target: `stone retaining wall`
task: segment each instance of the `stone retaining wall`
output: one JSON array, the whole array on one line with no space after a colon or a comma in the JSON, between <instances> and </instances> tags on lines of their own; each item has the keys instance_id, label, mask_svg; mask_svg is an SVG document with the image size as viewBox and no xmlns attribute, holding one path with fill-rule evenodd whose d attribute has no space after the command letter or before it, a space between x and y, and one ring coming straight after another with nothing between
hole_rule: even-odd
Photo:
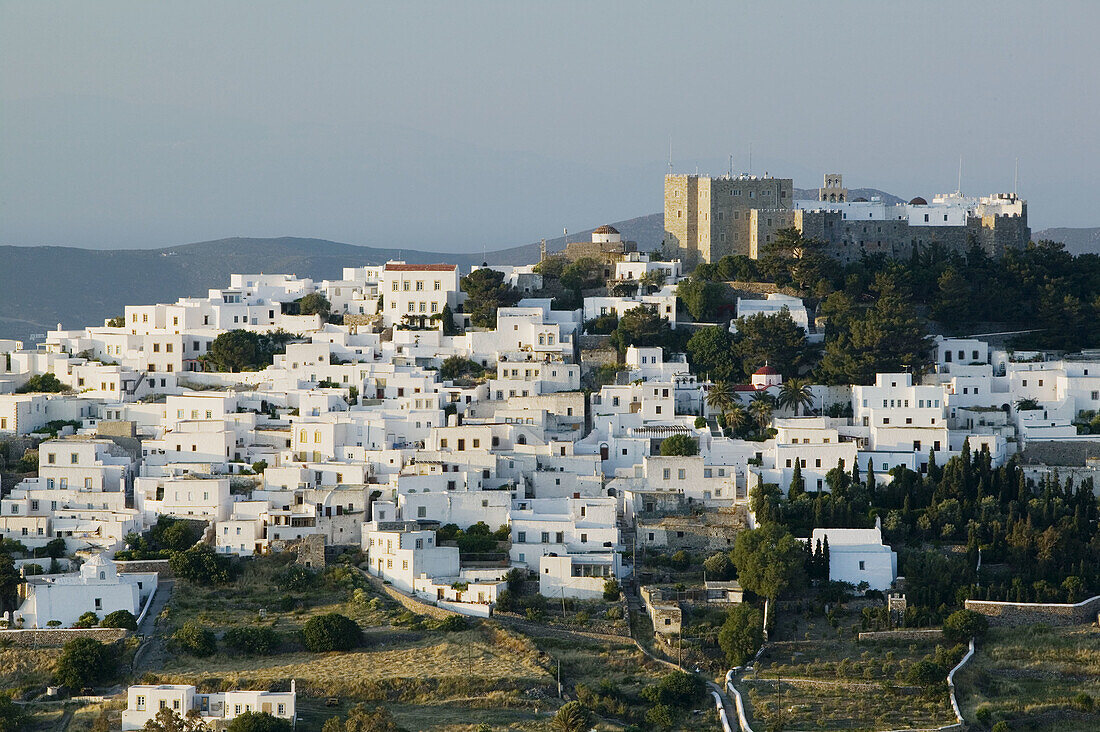
<instances>
[{"instance_id":1,"label":"stone retaining wall","mask_svg":"<svg viewBox=\"0 0 1100 732\"><path fill-rule=\"evenodd\" d=\"M403 593L367 572L363 572L364 575L373 586L396 601L411 612L428 616L439 620L454 616L461 616L461 614L450 610L426 603Z\"/></svg>"},{"instance_id":2,"label":"stone retaining wall","mask_svg":"<svg viewBox=\"0 0 1100 732\"><path fill-rule=\"evenodd\" d=\"M885 641L913 641L936 640L942 637L942 629L938 628L931 629L905 629L886 631L859 632L858 637L858 642Z\"/></svg>"},{"instance_id":3,"label":"stone retaining wall","mask_svg":"<svg viewBox=\"0 0 1100 732\"><path fill-rule=\"evenodd\" d=\"M1086 458L1100 457L1100 440L1039 441L1029 440L1021 456L1024 465L1069 466L1084 467Z\"/></svg>"},{"instance_id":4,"label":"stone retaining wall","mask_svg":"<svg viewBox=\"0 0 1100 732\"><path fill-rule=\"evenodd\" d=\"M157 573L159 578L170 578L174 577L168 559L157 559L153 560L137 560L115 561L119 574L134 573Z\"/></svg>"},{"instance_id":5,"label":"stone retaining wall","mask_svg":"<svg viewBox=\"0 0 1100 732\"><path fill-rule=\"evenodd\" d=\"M92 638L104 643L113 643L126 637L129 632L125 629L117 628L62 629L51 629L0 630L0 642L9 642L16 646L23 647L57 647L62 646L69 641L79 638Z\"/></svg>"},{"instance_id":6,"label":"stone retaining wall","mask_svg":"<svg viewBox=\"0 0 1100 732\"><path fill-rule=\"evenodd\" d=\"M1096 622L1100 607L1100 595L1075 604L1014 603L970 600L965 600L965 608L983 614L988 618L990 625L1007 626L1031 625L1040 623L1055 626L1082 625Z\"/></svg>"}]
</instances>

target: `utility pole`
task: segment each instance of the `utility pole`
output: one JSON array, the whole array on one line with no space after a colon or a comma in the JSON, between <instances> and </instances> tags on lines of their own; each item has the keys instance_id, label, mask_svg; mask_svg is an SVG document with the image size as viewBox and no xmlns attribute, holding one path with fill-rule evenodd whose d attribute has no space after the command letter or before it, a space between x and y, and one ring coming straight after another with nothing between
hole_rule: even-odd
<instances>
[{"instance_id":1,"label":"utility pole","mask_svg":"<svg viewBox=\"0 0 1100 732\"><path fill-rule=\"evenodd\" d=\"M782 708L781 685L781 675L777 672L776 682L777 680L777 710L776 708L777 716L777 729L781 729L782 723Z\"/></svg>"},{"instance_id":2,"label":"utility pole","mask_svg":"<svg viewBox=\"0 0 1100 732\"><path fill-rule=\"evenodd\" d=\"M678 658L677 663L678 667L682 670L682 618L681 621L681 626L679 631L678 640Z\"/></svg>"},{"instance_id":3,"label":"utility pole","mask_svg":"<svg viewBox=\"0 0 1100 732\"><path fill-rule=\"evenodd\" d=\"M567 617L565 600L564 593L564 585L561 588L561 593L563 613L563 618Z\"/></svg>"},{"instance_id":4,"label":"utility pole","mask_svg":"<svg viewBox=\"0 0 1100 732\"><path fill-rule=\"evenodd\" d=\"M562 697L562 690L560 668L561 664L560 661L560 658L557 659L557 687L560 700Z\"/></svg>"}]
</instances>

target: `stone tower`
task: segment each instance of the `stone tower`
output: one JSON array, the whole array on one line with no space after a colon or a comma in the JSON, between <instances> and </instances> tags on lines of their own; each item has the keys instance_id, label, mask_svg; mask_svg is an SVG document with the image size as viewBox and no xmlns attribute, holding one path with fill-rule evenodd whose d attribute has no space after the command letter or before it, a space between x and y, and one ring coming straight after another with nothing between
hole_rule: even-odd
<instances>
[{"instance_id":1,"label":"stone tower","mask_svg":"<svg viewBox=\"0 0 1100 732\"><path fill-rule=\"evenodd\" d=\"M848 200L848 190L843 187L842 175L834 173L824 175L823 187L819 188L819 201L836 202L844 202Z\"/></svg>"}]
</instances>

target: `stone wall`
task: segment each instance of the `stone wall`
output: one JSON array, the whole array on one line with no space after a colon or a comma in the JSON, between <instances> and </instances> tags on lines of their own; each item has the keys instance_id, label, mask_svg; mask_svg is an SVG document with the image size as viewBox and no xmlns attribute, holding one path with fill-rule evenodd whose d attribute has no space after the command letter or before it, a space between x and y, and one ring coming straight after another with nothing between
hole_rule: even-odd
<instances>
[{"instance_id":1,"label":"stone wall","mask_svg":"<svg viewBox=\"0 0 1100 732\"><path fill-rule=\"evenodd\" d=\"M132 573L157 573L159 579L171 578L174 577L168 559L157 559L153 560L141 560L115 561L119 574Z\"/></svg>"},{"instance_id":2,"label":"stone wall","mask_svg":"<svg viewBox=\"0 0 1100 732\"><path fill-rule=\"evenodd\" d=\"M362 572L374 588L381 591L410 611L414 613L425 615L440 620L448 617L462 615L459 613L423 602L403 593L367 572Z\"/></svg>"},{"instance_id":3,"label":"stone wall","mask_svg":"<svg viewBox=\"0 0 1100 732\"><path fill-rule=\"evenodd\" d=\"M858 642L865 642L882 641L886 642L897 641L915 641L936 640L942 637L942 629L938 628L930 629L905 629L885 631L859 632L858 637Z\"/></svg>"},{"instance_id":4,"label":"stone wall","mask_svg":"<svg viewBox=\"0 0 1100 732\"><path fill-rule=\"evenodd\" d=\"M1054 466L1067 466L1084 467L1086 458L1091 457L1100 457L1100 441L1087 440L1055 441L1028 441L1027 445L1022 454L1022 463L1027 464L1036 464Z\"/></svg>"},{"instance_id":5,"label":"stone wall","mask_svg":"<svg viewBox=\"0 0 1100 732\"><path fill-rule=\"evenodd\" d=\"M986 615L991 625L1006 626L1016 626L1042 624L1056 626L1079 625L1095 623L1100 612L1100 595L1076 604L1013 603L971 600L965 601L965 608Z\"/></svg>"},{"instance_id":6,"label":"stone wall","mask_svg":"<svg viewBox=\"0 0 1100 732\"><path fill-rule=\"evenodd\" d=\"M21 647L59 647L72 640L79 638L91 638L104 643L112 643L127 637L129 630L116 628L62 629L51 629L0 630L0 643L9 643Z\"/></svg>"}]
</instances>

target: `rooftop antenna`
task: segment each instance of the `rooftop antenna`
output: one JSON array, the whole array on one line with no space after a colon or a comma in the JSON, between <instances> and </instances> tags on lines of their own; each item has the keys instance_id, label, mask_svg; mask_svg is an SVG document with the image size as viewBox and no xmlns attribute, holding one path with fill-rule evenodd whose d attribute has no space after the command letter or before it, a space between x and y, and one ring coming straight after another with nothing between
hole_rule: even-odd
<instances>
[{"instance_id":1,"label":"rooftop antenna","mask_svg":"<svg viewBox=\"0 0 1100 732\"><path fill-rule=\"evenodd\" d=\"M668 174L672 176L673 170L672 145L672 137L670 134L669 139L669 147L668 170Z\"/></svg>"},{"instance_id":2,"label":"rooftop antenna","mask_svg":"<svg viewBox=\"0 0 1100 732\"><path fill-rule=\"evenodd\" d=\"M749 145L748 156L748 172L751 177L752 173L752 144L750 141Z\"/></svg>"},{"instance_id":3,"label":"rooftop antenna","mask_svg":"<svg viewBox=\"0 0 1100 732\"><path fill-rule=\"evenodd\" d=\"M732 177L732 154L730 154L729 157L728 173L728 177Z\"/></svg>"},{"instance_id":4,"label":"rooftop antenna","mask_svg":"<svg viewBox=\"0 0 1100 732\"><path fill-rule=\"evenodd\" d=\"M963 159L961 154L959 157L958 178L957 195L961 195L961 189L962 171Z\"/></svg>"},{"instance_id":5,"label":"rooftop antenna","mask_svg":"<svg viewBox=\"0 0 1100 732\"><path fill-rule=\"evenodd\" d=\"M1019 160L1018 155L1015 159L1014 181L1013 188L1013 193L1014 197L1017 193L1018 179L1018 164Z\"/></svg>"}]
</instances>

